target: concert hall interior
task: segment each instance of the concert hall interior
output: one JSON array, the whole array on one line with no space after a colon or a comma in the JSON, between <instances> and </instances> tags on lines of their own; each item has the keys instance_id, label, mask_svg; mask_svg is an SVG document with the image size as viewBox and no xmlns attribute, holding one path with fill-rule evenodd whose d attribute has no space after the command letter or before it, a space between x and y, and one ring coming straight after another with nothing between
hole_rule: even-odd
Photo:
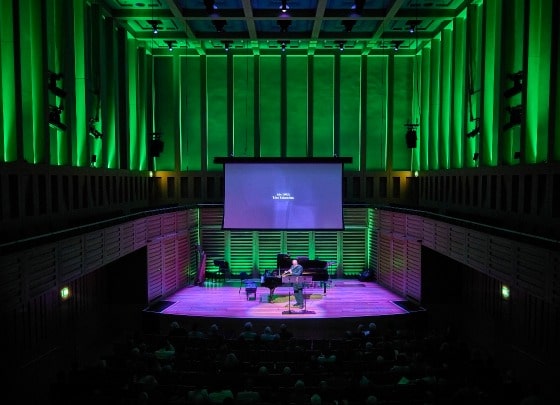
<instances>
[{"instance_id":1,"label":"concert hall interior","mask_svg":"<svg viewBox=\"0 0 560 405\"><path fill-rule=\"evenodd\" d=\"M321 395L322 404L347 403L421 404L489 403L517 404L536 396L544 404L556 399L556 367L560 360L560 80L559 1L551 0L6 0L0 1L0 278L2 357L7 389L24 403L193 404L188 391L231 389L235 400L248 381L257 382L261 365L277 378L262 403L311 403L312 394ZM268 326L275 334L284 324L295 336L282 347L259 341L250 349L238 343L248 321L259 336ZM235 387L219 363L226 348L238 356L243 366ZM295 399L295 380L280 384L280 363L306 382L303 398ZM322 381L339 381L360 378L328 394L320 390ZM285 275L295 258L304 270L301 275ZM205 337L195 340L168 337L181 331ZM222 334L220 350L209 343L217 327ZM289 356L302 352L303 364ZM360 329L375 324L369 336Z\"/></svg>"}]
</instances>

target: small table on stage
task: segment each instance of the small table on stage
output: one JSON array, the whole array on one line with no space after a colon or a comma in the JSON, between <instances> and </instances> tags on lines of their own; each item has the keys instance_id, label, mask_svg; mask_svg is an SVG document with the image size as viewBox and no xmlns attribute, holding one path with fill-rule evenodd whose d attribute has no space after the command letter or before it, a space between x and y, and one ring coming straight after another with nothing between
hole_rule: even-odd
<instances>
[{"instance_id":1,"label":"small table on stage","mask_svg":"<svg viewBox=\"0 0 560 405\"><path fill-rule=\"evenodd\" d=\"M314 280L312 276L302 276L288 275L286 276L282 276L282 284L285 285L301 284L305 285L306 283L310 283ZM310 313L314 313L314 312L306 310L306 301L304 295L304 307L301 311L293 312L290 305L291 303L290 294L289 292L288 301L288 311L283 311L283 314L297 314ZM303 289L302 292L303 294Z\"/></svg>"}]
</instances>

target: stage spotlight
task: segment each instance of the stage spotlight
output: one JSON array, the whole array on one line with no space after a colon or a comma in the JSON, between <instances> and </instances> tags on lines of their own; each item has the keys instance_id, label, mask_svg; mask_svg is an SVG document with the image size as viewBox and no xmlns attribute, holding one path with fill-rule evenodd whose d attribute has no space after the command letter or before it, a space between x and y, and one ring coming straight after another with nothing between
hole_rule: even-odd
<instances>
[{"instance_id":1,"label":"stage spotlight","mask_svg":"<svg viewBox=\"0 0 560 405\"><path fill-rule=\"evenodd\" d=\"M176 41L174 40L169 40L165 41L166 45L167 43L168 49L171 53L172 50L173 52L174 46L176 43Z\"/></svg>"},{"instance_id":2,"label":"stage spotlight","mask_svg":"<svg viewBox=\"0 0 560 405\"><path fill-rule=\"evenodd\" d=\"M406 22L409 28L409 33L411 33L411 34L416 32L417 28L420 24L421 21L417 20L410 20Z\"/></svg>"},{"instance_id":3,"label":"stage spotlight","mask_svg":"<svg viewBox=\"0 0 560 405\"><path fill-rule=\"evenodd\" d=\"M392 42L393 47L394 51L398 51L399 50L401 45L402 45L403 41L399 40L396 40Z\"/></svg>"},{"instance_id":4,"label":"stage spotlight","mask_svg":"<svg viewBox=\"0 0 560 405\"><path fill-rule=\"evenodd\" d=\"M230 49L230 47L232 43L232 41L226 40L222 41L222 42L224 45L224 49L227 53Z\"/></svg>"},{"instance_id":5,"label":"stage spotlight","mask_svg":"<svg viewBox=\"0 0 560 405\"><path fill-rule=\"evenodd\" d=\"M281 51L284 52L286 51L286 48L287 44L291 41L287 40L279 40L278 43L279 43L281 47Z\"/></svg>"},{"instance_id":6,"label":"stage spotlight","mask_svg":"<svg viewBox=\"0 0 560 405\"><path fill-rule=\"evenodd\" d=\"M153 157L159 157L162 152L164 147L164 143L161 139L161 137L160 133L154 133L152 134L152 138L150 141L150 156Z\"/></svg>"},{"instance_id":7,"label":"stage spotlight","mask_svg":"<svg viewBox=\"0 0 560 405\"><path fill-rule=\"evenodd\" d=\"M417 147L417 135L416 128L420 125L418 124L412 124L408 123L410 124L405 124L405 127L407 127L407 131L405 136L406 144L408 148L412 149Z\"/></svg>"},{"instance_id":8,"label":"stage spotlight","mask_svg":"<svg viewBox=\"0 0 560 405\"><path fill-rule=\"evenodd\" d=\"M281 6L279 7L282 12L285 13L286 13L289 8L290 8L287 4L287 0L281 0Z\"/></svg>"},{"instance_id":9,"label":"stage spotlight","mask_svg":"<svg viewBox=\"0 0 560 405\"><path fill-rule=\"evenodd\" d=\"M339 41L338 43L339 49L341 52L344 51L345 43L347 41Z\"/></svg>"},{"instance_id":10,"label":"stage spotlight","mask_svg":"<svg viewBox=\"0 0 560 405\"><path fill-rule=\"evenodd\" d=\"M159 29L159 25L163 23L159 20L147 20L147 22L152 28L153 34L158 34Z\"/></svg>"},{"instance_id":11,"label":"stage spotlight","mask_svg":"<svg viewBox=\"0 0 560 405\"><path fill-rule=\"evenodd\" d=\"M214 0L204 0L205 7L207 11L207 12L212 13L213 11L218 9L217 5L216 5Z\"/></svg>"},{"instance_id":12,"label":"stage spotlight","mask_svg":"<svg viewBox=\"0 0 560 405\"><path fill-rule=\"evenodd\" d=\"M509 107L511 106L506 107L506 111L508 111L510 115L510 119L508 123L506 123L503 127L503 131L508 130L516 126L521 124L523 116L523 106L521 105L516 105L518 106Z\"/></svg>"},{"instance_id":13,"label":"stage spotlight","mask_svg":"<svg viewBox=\"0 0 560 405\"><path fill-rule=\"evenodd\" d=\"M67 93L62 89L56 86L58 85L55 83L63 78L63 74L61 73L57 73L59 74L49 71L48 72L48 89L56 96L60 98L64 98L65 97Z\"/></svg>"},{"instance_id":14,"label":"stage spotlight","mask_svg":"<svg viewBox=\"0 0 560 405\"><path fill-rule=\"evenodd\" d=\"M288 32L288 29L291 24L291 20L286 19L282 19L277 21L277 24L280 28L280 32L284 33Z\"/></svg>"},{"instance_id":15,"label":"stage spotlight","mask_svg":"<svg viewBox=\"0 0 560 405\"><path fill-rule=\"evenodd\" d=\"M503 92L504 97L509 98L521 92L523 88L523 73L524 72L520 71L519 72L512 74L508 74L508 78L514 82L513 86L510 88L504 91L504 94Z\"/></svg>"},{"instance_id":16,"label":"stage spotlight","mask_svg":"<svg viewBox=\"0 0 560 405\"><path fill-rule=\"evenodd\" d=\"M351 9L357 12L362 12L364 7L365 1L366 0L355 0L353 6L352 4Z\"/></svg>"},{"instance_id":17,"label":"stage spotlight","mask_svg":"<svg viewBox=\"0 0 560 405\"><path fill-rule=\"evenodd\" d=\"M65 131L67 130L67 126L61 121L61 114L63 109L62 105L58 107L56 106L50 105L49 108L49 125L50 127L59 131Z\"/></svg>"}]
</instances>

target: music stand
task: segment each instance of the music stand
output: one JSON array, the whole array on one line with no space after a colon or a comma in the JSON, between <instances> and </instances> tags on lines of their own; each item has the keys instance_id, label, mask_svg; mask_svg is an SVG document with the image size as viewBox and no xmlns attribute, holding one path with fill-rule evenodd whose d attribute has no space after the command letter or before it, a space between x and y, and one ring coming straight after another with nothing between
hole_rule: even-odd
<instances>
[{"instance_id":1,"label":"music stand","mask_svg":"<svg viewBox=\"0 0 560 405\"><path fill-rule=\"evenodd\" d=\"M313 276L301 276L289 275L282 277L282 284L288 284L292 285L295 283L300 283L304 285L313 281ZM303 293L303 287L302 292L304 299L304 307L302 311L296 312L292 312L290 302L291 304L291 291L289 291L288 302L288 310L281 313L285 314L304 314L308 313L310 314L315 312L313 311L307 311L306 306L306 301L305 296Z\"/></svg>"}]
</instances>

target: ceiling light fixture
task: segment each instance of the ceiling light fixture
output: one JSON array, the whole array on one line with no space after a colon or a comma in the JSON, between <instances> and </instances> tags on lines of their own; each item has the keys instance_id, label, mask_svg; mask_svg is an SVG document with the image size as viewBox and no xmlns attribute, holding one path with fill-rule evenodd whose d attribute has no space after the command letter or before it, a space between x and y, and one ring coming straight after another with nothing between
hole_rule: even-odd
<instances>
[{"instance_id":1,"label":"ceiling light fixture","mask_svg":"<svg viewBox=\"0 0 560 405\"><path fill-rule=\"evenodd\" d=\"M345 32L351 32L356 23L356 20L344 20L340 23L345 27Z\"/></svg>"},{"instance_id":2,"label":"ceiling light fixture","mask_svg":"<svg viewBox=\"0 0 560 405\"><path fill-rule=\"evenodd\" d=\"M409 32L412 34L416 32L417 31L417 27L419 26L421 21L417 20L410 20L406 22L409 27Z\"/></svg>"},{"instance_id":3,"label":"ceiling light fixture","mask_svg":"<svg viewBox=\"0 0 560 405\"><path fill-rule=\"evenodd\" d=\"M227 26L227 21L225 20L212 20L212 23L216 29L217 32L224 32L225 30L224 28L226 24Z\"/></svg>"},{"instance_id":4,"label":"ceiling light fixture","mask_svg":"<svg viewBox=\"0 0 560 405\"><path fill-rule=\"evenodd\" d=\"M177 41L173 40L168 40L164 42L167 44L167 45L170 52L173 51L174 47L174 45L175 45Z\"/></svg>"},{"instance_id":5,"label":"ceiling light fixture","mask_svg":"<svg viewBox=\"0 0 560 405\"><path fill-rule=\"evenodd\" d=\"M346 41L339 41L338 43L339 49L341 52L345 50L344 49Z\"/></svg>"},{"instance_id":6,"label":"ceiling light fixture","mask_svg":"<svg viewBox=\"0 0 560 405\"><path fill-rule=\"evenodd\" d=\"M159 20L147 20L147 23L152 27L153 33L154 34L158 34L159 26L159 25L163 23Z\"/></svg>"},{"instance_id":7,"label":"ceiling light fixture","mask_svg":"<svg viewBox=\"0 0 560 405\"><path fill-rule=\"evenodd\" d=\"M401 44L402 46L403 41L399 40L395 40L394 42L393 40L393 48L395 52L399 51Z\"/></svg>"},{"instance_id":8,"label":"ceiling light fixture","mask_svg":"<svg viewBox=\"0 0 560 405\"><path fill-rule=\"evenodd\" d=\"M277 24L280 28L280 32L284 33L288 32L288 29L291 24L291 20L286 19L282 19L277 21Z\"/></svg>"},{"instance_id":9,"label":"ceiling light fixture","mask_svg":"<svg viewBox=\"0 0 560 405\"><path fill-rule=\"evenodd\" d=\"M222 41L222 42L224 45L224 49L227 53L230 49L230 45L232 44L232 41L226 40Z\"/></svg>"},{"instance_id":10,"label":"ceiling light fixture","mask_svg":"<svg viewBox=\"0 0 560 405\"><path fill-rule=\"evenodd\" d=\"M279 7L280 9L283 13L286 13L289 8L290 8L287 4L287 0L282 0L281 2L281 6Z\"/></svg>"},{"instance_id":11,"label":"ceiling light fixture","mask_svg":"<svg viewBox=\"0 0 560 405\"><path fill-rule=\"evenodd\" d=\"M204 3L207 11L210 13L213 11L218 9L217 5L216 5L214 0L204 0Z\"/></svg>"},{"instance_id":12,"label":"ceiling light fixture","mask_svg":"<svg viewBox=\"0 0 560 405\"><path fill-rule=\"evenodd\" d=\"M285 40L279 40L278 43L279 43L281 47L281 51L284 52L286 51L286 48L287 44L291 41Z\"/></svg>"}]
</instances>

